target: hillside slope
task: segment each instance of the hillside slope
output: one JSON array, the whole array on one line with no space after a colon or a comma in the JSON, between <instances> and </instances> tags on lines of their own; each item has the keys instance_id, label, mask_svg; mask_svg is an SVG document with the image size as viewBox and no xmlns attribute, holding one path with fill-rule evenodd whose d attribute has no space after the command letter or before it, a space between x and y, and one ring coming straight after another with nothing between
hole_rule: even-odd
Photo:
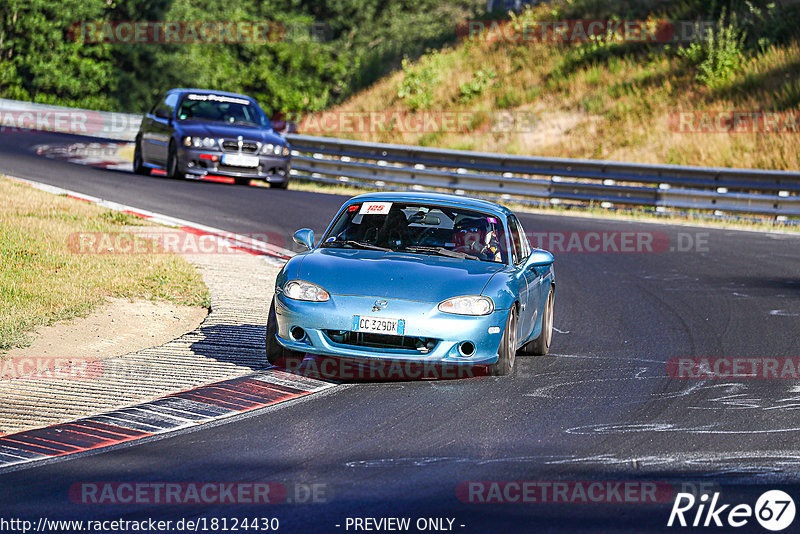
<instances>
[{"instance_id":1,"label":"hillside slope","mask_svg":"<svg viewBox=\"0 0 800 534\"><path fill-rule=\"evenodd\" d=\"M534 155L638 161L642 162L781 169L800 169L800 43L796 31L800 24L800 6L792 2L757 8L756 2L630 1L557 0L531 8L504 24L483 23L484 32L467 30L459 44L428 53L329 111L335 117L306 116L300 127L308 133L389 142ZM546 32L531 40L520 37L553 28L542 22L565 21L585 21L591 20L645 21L655 26L656 39L637 40L618 33L590 40L562 42ZM706 21L707 39L691 39L680 21ZM372 122L360 125L350 120L355 116ZM414 123L407 114L424 119Z\"/></svg>"}]
</instances>

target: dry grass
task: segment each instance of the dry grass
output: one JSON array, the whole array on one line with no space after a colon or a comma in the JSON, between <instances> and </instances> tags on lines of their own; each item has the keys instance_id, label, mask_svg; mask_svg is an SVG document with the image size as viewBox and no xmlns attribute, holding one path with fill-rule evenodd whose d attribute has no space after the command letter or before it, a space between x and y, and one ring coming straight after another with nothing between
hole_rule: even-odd
<instances>
[{"instance_id":1,"label":"dry grass","mask_svg":"<svg viewBox=\"0 0 800 534\"><path fill-rule=\"evenodd\" d=\"M681 111L774 110L800 112L800 40L784 46L771 46L745 61L744 67L723 87L712 89L697 82L693 69L669 47L644 48L619 43L597 53L578 52L577 47L545 43L498 43L471 41L430 53L357 95L332 111L428 110L484 112L484 119L477 119L472 132L328 132L332 135L365 140L534 155L693 165L774 169L800 169L800 133L722 133L710 134L673 132L668 125L669 114ZM488 117L500 109L536 117L534 127L502 132L486 132ZM494 75L481 93L465 100L462 88L482 72ZM423 90L429 93L422 101L400 97L401 87L411 79L422 80ZM553 18L552 5L535 6L528 16L533 21Z\"/></svg>"},{"instance_id":2,"label":"dry grass","mask_svg":"<svg viewBox=\"0 0 800 534\"><path fill-rule=\"evenodd\" d=\"M108 297L158 299L187 305L208 306L209 296L208 291L195 269L181 257L168 254L143 255L75 254L68 247L69 235L78 232L115 232L143 224L140 219L65 197L57 196L0 178L0 351L29 343L31 332L35 327L88 314Z\"/></svg>"}]
</instances>

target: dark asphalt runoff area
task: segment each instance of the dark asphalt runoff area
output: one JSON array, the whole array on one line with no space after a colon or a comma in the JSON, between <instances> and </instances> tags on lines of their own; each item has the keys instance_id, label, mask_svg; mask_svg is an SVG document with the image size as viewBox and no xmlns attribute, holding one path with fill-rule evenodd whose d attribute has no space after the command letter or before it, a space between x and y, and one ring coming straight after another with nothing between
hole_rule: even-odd
<instances>
[{"instance_id":1,"label":"dark asphalt runoff area","mask_svg":"<svg viewBox=\"0 0 800 534\"><path fill-rule=\"evenodd\" d=\"M409 531L494 532L636 532L731 531L727 514L737 503L753 506L766 490L782 489L800 505L800 384L797 379L701 379L679 375L674 366L677 358L800 358L800 238L786 235L524 213L519 216L528 234L556 248L555 334L550 356L518 358L515 376L436 381L348 381L330 391L258 411L240 418L125 446L0 474L0 518L90 520L173 520L202 520L207 532L222 531L222 521L278 518L280 533L400 531L388 518L409 518ZM321 232L346 198L332 195L150 177L85 167L39 157L29 149L35 144L71 142L71 136L23 133L0 136L0 173L26 178L239 233L277 232L290 241L293 230L305 226ZM75 495L87 483L280 483L288 493L277 504L160 504L136 503L90 504ZM703 526L711 498L729 506L719 517L725 527L714 528L666 527L678 492L694 493L698 503L684 514L691 526L704 495L709 495L698 524ZM612 250L624 232L634 232L655 246L622 253ZM767 532L753 516L736 532ZM786 532L800 531L800 516ZM599 253L587 250L606 240Z\"/></svg>"}]
</instances>

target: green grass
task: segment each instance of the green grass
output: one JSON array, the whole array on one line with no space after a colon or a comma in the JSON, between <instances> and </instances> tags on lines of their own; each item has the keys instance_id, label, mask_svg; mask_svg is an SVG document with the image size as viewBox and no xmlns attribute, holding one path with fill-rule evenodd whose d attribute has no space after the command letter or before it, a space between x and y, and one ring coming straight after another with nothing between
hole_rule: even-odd
<instances>
[{"instance_id":1,"label":"green grass","mask_svg":"<svg viewBox=\"0 0 800 534\"><path fill-rule=\"evenodd\" d=\"M107 210L87 203L43 192L0 177L0 352L28 344L34 328L86 315L109 298L139 298L170 301L179 304L208 307L210 301L208 291L198 272L183 258L170 254L75 254L68 245L71 234L82 232L118 232L143 224L141 219L119 212Z\"/></svg>"}]
</instances>

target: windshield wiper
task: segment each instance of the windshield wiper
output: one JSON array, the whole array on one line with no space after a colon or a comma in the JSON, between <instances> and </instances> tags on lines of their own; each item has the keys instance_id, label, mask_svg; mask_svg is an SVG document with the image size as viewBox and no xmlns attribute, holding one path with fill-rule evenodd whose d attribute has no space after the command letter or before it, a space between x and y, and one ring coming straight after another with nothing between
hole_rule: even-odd
<instances>
[{"instance_id":1,"label":"windshield wiper","mask_svg":"<svg viewBox=\"0 0 800 534\"><path fill-rule=\"evenodd\" d=\"M407 250L411 252L416 252L436 254L442 256L463 259L467 259L480 261L479 257L466 253L454 251L443 247L427 246L411 245L403 248Z\"/></svg>"},{"instance_id":2,"label":"windshield wiper","mask_svg":"<svg viewBox=\"0 0 800 534\"><path fill-rule=\"evenodd\" d=\"M392 249L387 248L361 242L353 240L337 240L322 244L323 246L342 245L347 245L356 248L378 251L387 252L392 252Z\"/></svg>"}]
</instances>

